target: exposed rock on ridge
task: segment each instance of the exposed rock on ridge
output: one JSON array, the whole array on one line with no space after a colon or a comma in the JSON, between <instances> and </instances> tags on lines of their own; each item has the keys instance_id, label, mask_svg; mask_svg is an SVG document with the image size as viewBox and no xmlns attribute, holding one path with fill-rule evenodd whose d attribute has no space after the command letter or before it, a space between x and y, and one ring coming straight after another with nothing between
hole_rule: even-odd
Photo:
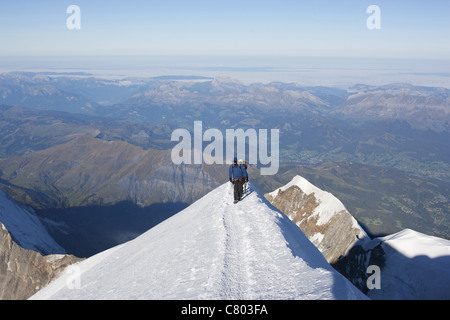
<instances>
[{"instance_id":1,"label":"exposed rock on ridge","mask_svg":"<svg viewBox=\"0 0 450 320\"><path fill-rule=\"evenodd\" d=\"M53 255L43 256L39 253L35 251L24 249L15 242L4 225L0 222L0 300L19 300L26 299L50 283L56 277L68 266L76 262L80 261L80 259L70 255Z\"/></svg>"},{"instance_id":2,"label":"exposed rock on ridge","mask_svg":"<svg viewBox=\"0 0 450 320\"><path fill-rule=\"evenodd\" d=\"M310 241L314 243L330 264L338 261L340 256L344 256L353 245L360 240L369 239L367 235L339 200L329 193L319 189L300 176L296 176L289 184L270 193L265 196L271 203L290 218L303 231Z\"/></svg>"}]
</instances>

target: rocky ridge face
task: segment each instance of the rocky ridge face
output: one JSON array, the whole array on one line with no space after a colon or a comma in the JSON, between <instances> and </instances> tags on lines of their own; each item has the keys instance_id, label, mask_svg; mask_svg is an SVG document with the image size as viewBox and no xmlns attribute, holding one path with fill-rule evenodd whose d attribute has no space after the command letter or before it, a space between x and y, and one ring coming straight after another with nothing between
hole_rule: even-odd
<instances>
[{"instance_id":1,"label":"rocky ridge face","mask_svg":"<svg viewBox=\"0 0 450 320\"><path fill-rule=\"evenodd\" d=\"M296 176L290 183L285 186L265 195L266 198L276 207L290 218L305 234L308 238L321 252L330 264L339 260L339 257L344 256L353 245L360 241L368 240L369 238L365 232L340 201L329 193L321 190L310 183L302 177Z\"/></svg>"},{"instance_id":2,"label":"rocky ridge face","mask_svg":"<svg viewBox=\"0 0 450 320\"><path fill-rule=\"evenodd\" d=\"M44 256L35 251L25 249L20 246L12 239L11 235L3 224L0 222L0 300L21 300L26 299L47 285L63 271L68 266L81 260L71 255L50 255Z\"/></svg>"}]
</instances>

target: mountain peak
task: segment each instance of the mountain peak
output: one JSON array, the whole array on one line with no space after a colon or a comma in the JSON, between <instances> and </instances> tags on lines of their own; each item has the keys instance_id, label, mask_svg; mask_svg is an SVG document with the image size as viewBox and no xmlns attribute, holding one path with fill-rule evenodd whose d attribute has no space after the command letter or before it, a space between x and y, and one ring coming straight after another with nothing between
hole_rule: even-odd
<instances>
[{"instance_id":1,"label":"mountain peak","mask_svg":"<svg viewBox=\"0 0 450 320\"><path fill-rule=\"evenodd\" d=\"M153 228L136 239L98 254L76 265L80 272L80 289L72 290L66 286L73 274L65 274L35 295L31 299L366 299L364 295L328 264L322 255L294 223L271 205L251 185L251 190L239 204L233 204L232 185L226 182L184 210Z\"/></svg>"},{"instance_id":2,"label":"mountain peak","mask_svg":"<svg viewBox=\"0 0 450 320\"><path fill-rule=\"evenodd\" d=\"M371 240L366 233L345 207L342 202L333 195L315 186L303 177L297 175L286 185L266 195L266 198L276 207L287 215L306 235L317 247L325 257L329 263L334 263L354 245L361 241L365 242Z\"/></svg>"}]
</instances>

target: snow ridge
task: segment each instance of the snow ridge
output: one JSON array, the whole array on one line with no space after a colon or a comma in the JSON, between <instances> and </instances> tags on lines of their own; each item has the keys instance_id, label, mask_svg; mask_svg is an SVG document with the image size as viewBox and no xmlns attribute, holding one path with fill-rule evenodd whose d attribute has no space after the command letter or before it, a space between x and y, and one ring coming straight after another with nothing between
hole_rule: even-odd
<instances>
[{"instance_id":1,"label":"snow ridge","mask_svg":"<svg viewBox=\"0 0 450 320\"><path fill-rule=\"evenodd\" d=\"M313 193L318 202L319 200L319 205L314 211L312 217L318 216L317 225L324 225L328 223L336 213L342 211L349 212L342 203L342 202L329 192L324 191L310 183L310 182L297 174L290 182L284 186L268 194L274 198L275 198L279 191L284 191L288 189L293 186L299 187L305 194L309 195ZM354 220L354 228L360 228L357 224L356 220Z\"/></svg>"},{"instance_id":2,"label":"snow ridge","mask_svg":"<svg viewBox=\"0 0 450 320\"><path fill-rule=\"evenodd\" d=\"M446 300L450 299L450 271L448 267L450 264L450 241L448 240L423 234L419 232L409 229L405 229L397 233L384 237L376 238L372 242L367 244L367 248L381 243L386 257L385 267L382 269L381 290L372 290L368 295L374 299L383 299L392 300L397 299L442 300Z\"/></svg>"},{"instance_id":3,"label":"snow ridge","mask_svg":"<svg viewBox=\"0 0 450 320\"><path fill-rule=\"evenodd\" d=\"M66 285L74 274L67 273L36 294L32 299L234 299L365 299L368 298L328 264L323 256L294 223L268 203L251 185L251 191L239 204L233 204L232 184L226 183L211 192L181 212L158 225L134 240L94 256L76 265L79 270L80 287L73 290Z\"/></svg>"},{"instance_id":4,"label":"snow ridge","mask_svg":"<svg viewBox=\"0 0 450 320\"><path fill-rule=\"evenodd\" d=\"M32 209L21 206L11 199L7 197L5 193L0 190L0 221L2 224L2 228L6 227L14 240L16 242L22 247L26 249L37 251L44 255L51 254L65 254L66 252L48 233L45 227L39 219L34 213Z\"/></svg>"}]
</instances>

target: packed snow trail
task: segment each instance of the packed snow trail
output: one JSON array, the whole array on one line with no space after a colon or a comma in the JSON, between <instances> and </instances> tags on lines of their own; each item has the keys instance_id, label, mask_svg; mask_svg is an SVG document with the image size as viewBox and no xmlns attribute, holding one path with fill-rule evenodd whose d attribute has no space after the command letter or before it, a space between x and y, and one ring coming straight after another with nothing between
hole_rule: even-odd
<instances>
[{"instance_id":1,"label":"packed snow trail","mask_svg":"<svg viewBox=\"0 0 450 320\"><path fill-rule=\"evenodd\" d=\"M32 299L255 299L365 299L366 297L329 265L321 254L294 223L273 207L250 185L250 192L238 204L233 204L233 189L231 183L226 183L196 202L186 209L153 228L136 239L92 257L76 265L74 270L78 272L79 286L67 285L74 281L74 271L66 273L35 295Z\"/></svg>"}]
</instances>

